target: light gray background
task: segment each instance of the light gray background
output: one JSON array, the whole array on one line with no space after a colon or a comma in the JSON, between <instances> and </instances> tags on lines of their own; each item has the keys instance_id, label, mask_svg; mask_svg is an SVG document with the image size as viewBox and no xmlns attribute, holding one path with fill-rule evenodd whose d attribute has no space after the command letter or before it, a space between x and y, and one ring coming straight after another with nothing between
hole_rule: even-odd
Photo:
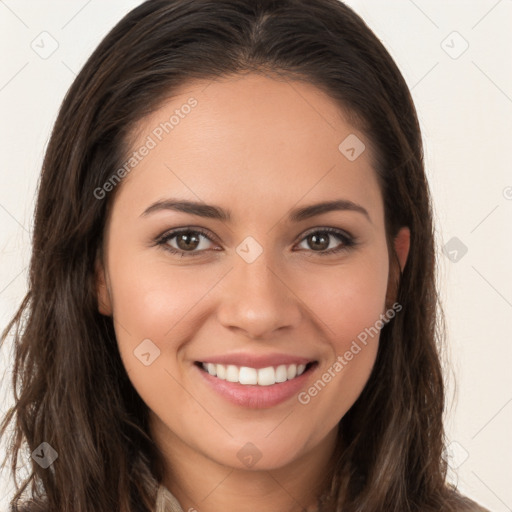
<instances>
[{"instance_id":1,"label":"light gray background","mask_svg":"<svg viewBox=\"0 0 512 512\"><path fill-rule=\"evenodd\" d=\"M450 443L451 477L463 492L495 512L512 511L512 371L512 342L509 323L512 318L512 178L510 148L512 144L512 0L351 0L347 3L357 11L383 42L397 62L410 87L418 110L424 135L427 171L434 197L440 259L439 282L448 322L448 337L454 374L450 381L446 427ZM0 189L0 328L4 328L26 291L34 198L43 155L60 104L74 77L104 35L140 0L45 0L0 0L0 46L3 50L0 71L1 146ZM0 352L0 372L5 376L0 397L2 412L11 404L6 381L10 379L9 344ZM4 474L0 480L0 508L5 508L13 485ZM441 250L448 243L447 256Z\"/></svg>"}]
</instances>

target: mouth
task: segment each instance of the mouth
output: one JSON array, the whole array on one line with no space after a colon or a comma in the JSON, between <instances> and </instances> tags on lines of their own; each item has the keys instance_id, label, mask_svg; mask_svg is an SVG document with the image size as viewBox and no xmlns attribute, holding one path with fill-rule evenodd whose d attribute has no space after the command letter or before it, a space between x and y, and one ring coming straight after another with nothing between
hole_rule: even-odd
<instances>
[{"instance_id":1,"label":"mouth","mask_svg":"<svg viewBox=\"0 0 512 512\"><path fill-rule=\"evenodd\" d=\"M311 371L318 363L317 361L311 361L306 363L294 364L282 364L275 366L268 366L261 368L256 368L248 366L239 366L232 364L222 364L207 362L196 361L194 364L202 371L216 379L245 386L271 386L284 383L288 381L292 381Z\"/></svg>"}]
</instances>

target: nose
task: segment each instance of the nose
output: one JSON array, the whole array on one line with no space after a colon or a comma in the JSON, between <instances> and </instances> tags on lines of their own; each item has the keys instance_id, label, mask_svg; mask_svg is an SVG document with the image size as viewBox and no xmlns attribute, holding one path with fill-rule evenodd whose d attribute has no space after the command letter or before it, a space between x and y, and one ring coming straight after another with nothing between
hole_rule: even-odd
<instances>
[{"instance_id":1,"label":"nose","mask_svg":"<svg viewBox=\"0 0 512 512\"><path fill-rule=\"evenodd\" d=\"M248 263L241 259L235 262L234 267L227 275L221 287L221 294L217 310L217 318L223 326L233 331L239 331L251 339L268 339L275 335L275 331L296 328L302 317L302 308L300 299L293 293L293 283L288 282L284 272L272 268L271 262L265 256L265 251L253 263Z\"/></svg>"}]
</instances>

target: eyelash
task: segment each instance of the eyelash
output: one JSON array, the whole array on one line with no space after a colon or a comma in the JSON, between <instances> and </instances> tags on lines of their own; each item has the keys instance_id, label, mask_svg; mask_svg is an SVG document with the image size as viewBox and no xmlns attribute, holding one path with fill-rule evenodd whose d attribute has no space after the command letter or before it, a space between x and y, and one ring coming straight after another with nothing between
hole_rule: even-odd
<instances>
[{"instance_id":1,"label":"eyelash","mask_svg":"<svg viewBox=\"0 0 512 512\"><path fill-rule=\"evenodd\" d=\"M206 250L196 251L184 251L176 249L168 245L168 241L182 234L187 233L198 233L202 235L210 241L216 243L209 235L207 231L201 228L183 228L166 232L155 240L157 246L161 246L165 250L175 255L188 256L197 256L202 254ZM311 251L314 253L322 256L329 255L346 251L358 244L355 238L338 229L325 227L310 231L298 242L303 242L309 236L316 234L328 234L335 235L343 244L336 248L323 251Z\"/></svg>"}]
</instances>

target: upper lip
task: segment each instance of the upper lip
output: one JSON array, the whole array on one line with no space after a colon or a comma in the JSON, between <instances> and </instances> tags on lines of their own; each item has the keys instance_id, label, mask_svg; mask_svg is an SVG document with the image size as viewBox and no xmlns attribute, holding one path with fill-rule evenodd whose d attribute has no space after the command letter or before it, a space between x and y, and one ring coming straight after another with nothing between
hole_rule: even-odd
<instances>
[{"instance_id":1,"label":"upper lip","mask_svg":"<svg viewBox=\"0 0 512 512\"><path fill-rule=\"evenodd\" d=\"M297 364L307 364L314 361L313 359L287 354L281 354L277 353L273 354L258 354L239 353L235 354L227 354L209 357L200 360L197 362L228 365L234 365L240 367L248 367L258 369L273 366Z\"/></svg>"}]
</instances>

